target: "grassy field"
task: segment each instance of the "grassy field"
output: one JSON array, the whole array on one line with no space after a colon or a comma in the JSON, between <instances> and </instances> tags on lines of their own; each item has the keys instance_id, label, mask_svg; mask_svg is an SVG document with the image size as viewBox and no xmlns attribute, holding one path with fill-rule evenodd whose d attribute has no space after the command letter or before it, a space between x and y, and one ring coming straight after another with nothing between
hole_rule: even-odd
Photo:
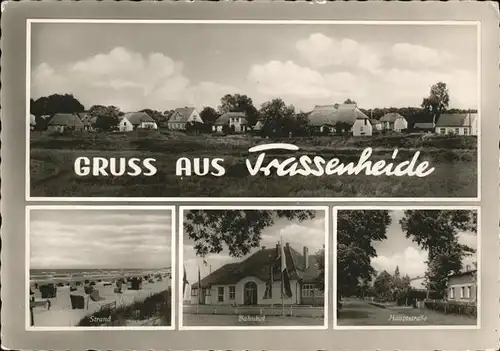
<instances>
[{"instance_id":1,"label":"grassy field","mask_svg":"<svg viewBox=\"0 0 500 351\"><path fill-rule=\"evenodd\" d=\"M163 133L152 131L139 131L130 133L78 133L67 135L55 135L42 132L32 132L30 145L31 159L31 195L50 197L76 196L81 197L333 197L475 197L477 193L477 145L475 137L429 136L414 135L346 138L342 137L325 137L282 139L265 139L247 136L235 136L217 137L206 135L191 136L180 133ZM363 148L370 147L374 148L373 160L389 160L394 149L400 149L396 161L409 160L415 151L421 151L420 160L427 160L436 169L431 175L424 178L356 175L330 176L301 176L285 177L257 175L251 177L244 162L249 156L248 149L253 146L273 142L293 143L301 148L298 152L280 152L266 153L271 157L282 159L298 155L321 156L325 159L338 158L345 163L358 160ZM122 157L155 158L158 171L154 176L94 177L90 176L80 177L74 173L74 160L79 156L115 158ZM223 158L226 173L223 177L205 176L176 177L175 172L176 162L179 157L198 158Z\"/></svg>"}]
</instances>

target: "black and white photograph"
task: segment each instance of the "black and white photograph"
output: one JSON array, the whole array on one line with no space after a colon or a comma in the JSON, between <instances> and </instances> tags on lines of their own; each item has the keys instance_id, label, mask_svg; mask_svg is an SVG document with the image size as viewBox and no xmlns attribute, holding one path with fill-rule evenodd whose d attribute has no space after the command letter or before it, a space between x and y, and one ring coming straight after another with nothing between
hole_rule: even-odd
<instances>
[{"instance_id":1,"label":"black and white photograph","mask_svg":"<svg viewBox=\"0 0 500 351\"><path fill-rule=\"evenodd\" d=\"M478 169L480 129L479 28L477 22L421 22L359 21L211 21L171 22L167 20L150 23L129 21L45 22L41 19L28 22L29 61L26 130L29 140L28 197L33 199L82 198L204 198L208 199L241 198L446 198L479 199Z\"/></svg>"},{"instance_id":2,"label":"black and white photograph","mask_svg":"<svg viewBox=\"0 0 500 351\"><path fill-rule=\"evenodd\" d=\"M29 294L26 299L28 306L28 329L39 328L58 330L85 328L89 329L116 328L136 328L173 329L174 325L172 299L174 250L172 209L146 208L132 209L128 208L70 207L59 206L54 208L36 207L29 208L28 250L29 254Z\"/></svg>"},{"instance_id":3,"label":"black and white photograph","mask_svg":"<svg viewBox=\"0 0 500 351\"><path fill-rule=\"evenodd\" d=\"M328 272L327 256L328 250L326 208L280 209L213 208L181 208L181 214L184 221L181 244L180 263L184 272L182 283L179 279L182 305L180 305L180 329L327 329L328 294L327 280Z\"/></svg>"},{"instance_id":4,"label":"black and white photograph","mask_svg":"<svg viewBox=\"0 0 500 351\"><path fill-rule=\"evenodd\" d=\"M438 209L397 208L393 209L345 209L339 208L336 213L336 272L336 328L348 329L352 328L361 329L373 327L398 328L418 328L446 326L454 328L478 328L480 287L479 258L480 245L478 225L478 209L469 208L453 209L448 208Z\"/></svg>"}]
</instances>

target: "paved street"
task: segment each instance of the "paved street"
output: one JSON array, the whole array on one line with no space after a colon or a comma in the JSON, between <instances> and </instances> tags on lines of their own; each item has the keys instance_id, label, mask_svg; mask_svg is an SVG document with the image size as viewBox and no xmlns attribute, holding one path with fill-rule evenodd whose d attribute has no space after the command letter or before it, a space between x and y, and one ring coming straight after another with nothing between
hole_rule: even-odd
<instances>
[{"instance_id":1,"label":"paved street","mask_svg":"<svg viewBox=\"0 0 500 351\"><path fill-rule=\"evenodd\" d=\"M470 318L465 316L447 315L426 309L417 309L404 307L382 308L371 305L366 301L349 299L342 302L343 306L342 310L338 313L337 324L344 326L361 326L365 325L374 326L388 326L392 325L397 326L426 325L476 325L476 319Z\"/></svg>"}]
</instances>

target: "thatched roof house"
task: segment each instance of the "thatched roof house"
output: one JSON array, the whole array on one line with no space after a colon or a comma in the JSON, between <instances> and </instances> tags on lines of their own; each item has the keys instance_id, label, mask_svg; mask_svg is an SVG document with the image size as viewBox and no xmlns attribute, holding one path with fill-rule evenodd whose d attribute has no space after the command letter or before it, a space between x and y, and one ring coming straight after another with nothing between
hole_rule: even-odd
<instances>
[{"instance_id":1,"label":"thatched roof house","mask_svg":"<svg viewBox=\"0 0 500 351\"><path fill-rule=\"evenodd\" d=\"M356 104L335 104L333 105L316 105L312 111L308 115L309 125L313 127L330 126L334 126L339 123L343 123L353 125L357 119L369 119L357 106Z\"/></svg>"},{"instance_id":2,"label":"thatched roof house","mask_svg":"<svg viewBox=\"0 0 500 351\"><path fill-rule=\"evenodd\" d=\"M121 120L118 126L120 131L131 131L137 129L159 129L154 119L144 112L130 112L122 116Z\"/></svg>"},{"instance_id":3,"label":"thatched roof house","mask_svg":"<svg viewBox=\"0 0 500 351\"><path fill-rule=\"evenodd\" d=\"M84 125L78 115L74 113L56 113L48 123L48 131L54 131L75 130L84 130Z\"/></svg>"}]
</instances>

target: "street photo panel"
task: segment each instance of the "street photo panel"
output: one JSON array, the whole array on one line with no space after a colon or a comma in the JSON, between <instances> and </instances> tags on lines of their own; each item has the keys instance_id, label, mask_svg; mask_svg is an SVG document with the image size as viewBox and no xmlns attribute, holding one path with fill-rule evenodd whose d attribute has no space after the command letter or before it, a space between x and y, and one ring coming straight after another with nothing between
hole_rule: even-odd
<instances>
[{"instance_id":1,"label":"street photo panel","mask_svg":"<svg viewBox=\"0 0 500 351\"><path fill-rule=\"evenodd\" d=\"M294 22L239 21L187 23L160 21L152 23L125 21L63 22L38 20L29 24L30 55L28 59L29 105L26 122L29 152L28 199L90 198L131 198L143 201L153 198L186 199L289 198L459 198L476 199L480 197L478 177L481 116L479 102L478 23L463 21L459 24L432 22L424 26L416 22L398 23L375 21L352 23L348 21ZM81 44L76 51L67 49L68 38Z\"/></svg>"},{"instance_id":2,"label":"street photo panel","mask_svg":"<svg viewBox=\"0 0 500 351\"><path fill-rule=\"evenodd\" d=\"M326 329L328 294L327 282L328 270L328 244L326 208L268 209L261 207L260 209L232 208L181 208L183 223L181 239L181 261L184 279L180 283L181 304L180 309L181 329Z\"/></svg>"},{"instance_id":3,"label":"street photo panel","mask_svg":"<svg viewBox=\"0 0 500 351\"><path fill-rule=\"evenodd\" d=\"M478 317L481 280L479 263L480 249L477 208L369 208L340 208L336 209L334 238L335 242L336 268L334 283L336 287L336 310L335 329L357 329L380 327L402 329L433 327L468 328L473 329L479 326Z\"/></svg>"},{"instance_id":4,"label":"street photo panel","mask_svg":"<svg viewBox=\"0 0 500 351\"><path fill-rule=\"evenodd\" d=\"M174 248L172 238L172 210L168 208L83 208L61 206L54 209L29 208L28 238L29 248L29 276L27 296L27 327L57 330L72 328L148 328L173 329L174 324L172 300Z\"/></svg>"}]
</instances>

